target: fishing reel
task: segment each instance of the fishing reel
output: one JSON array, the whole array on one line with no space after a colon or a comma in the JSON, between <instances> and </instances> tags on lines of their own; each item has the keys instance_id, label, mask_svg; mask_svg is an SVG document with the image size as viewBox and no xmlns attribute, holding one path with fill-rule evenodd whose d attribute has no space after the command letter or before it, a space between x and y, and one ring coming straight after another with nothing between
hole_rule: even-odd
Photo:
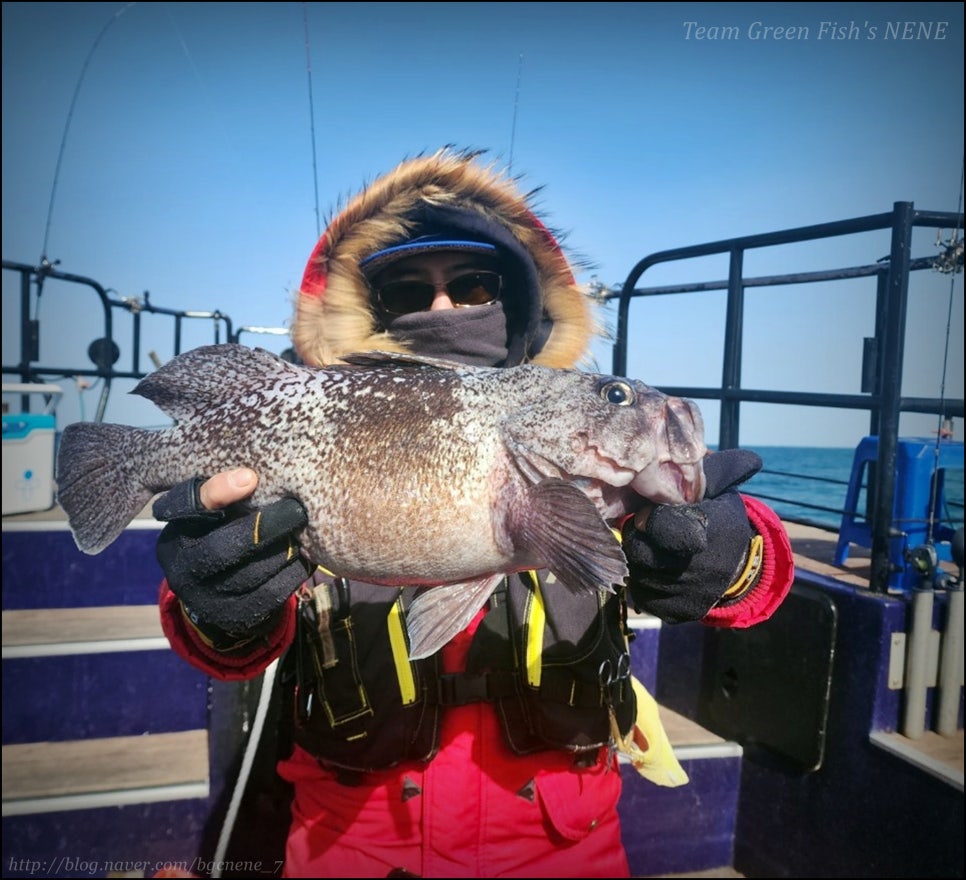
<instances>
[{"instance_id":1,"label":"fishing reel","mask_svg":"<svg viewBox=\"0 0 966 880\"><path fill-rule=\"evenodd\" d=\"M932 588L945 590L958 588L963 584L964 574L964 530L961 526L954 534L951 543L951 551L953 559L959 570L957 575L939 569L938 553L934 544L928 543L906 550L904 556L908 565L920 575L923 588Z\"/></svg>"},{"instance_id":2,"label":"fishing reel","mask_svg":"<svg viewBox=\"0 0 966 880\"><path fill-rule=\"evenodd\" d=\"M936 246L942 248L942 252L936 257L933 264L936 271L945 274L958 274L963 271L964 261L964 239L957 234L952 234L946 239L942 239L942 231L938 230L937 235Z\"/></svg>"},{"instance_id":3,"label":"fishing reel","mask_svg":"<svg viewBox=\"0 0 966 880\"><path fill-rule=\"evenodd\" d=\"M934 581L935 572L938 566L938 555L934 545L930 543L921 545L911 549L907 549L905 553L905 560L920 576L925 585Z\"/></svg>"}]
</instances>

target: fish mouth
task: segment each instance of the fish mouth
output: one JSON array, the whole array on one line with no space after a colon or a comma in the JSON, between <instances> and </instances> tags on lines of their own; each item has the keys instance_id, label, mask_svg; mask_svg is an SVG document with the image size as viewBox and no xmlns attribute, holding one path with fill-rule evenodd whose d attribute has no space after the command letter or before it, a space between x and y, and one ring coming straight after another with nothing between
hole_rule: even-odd
<instances>
[{"instance_id":1,"label":"fish mouth","mask_svg":"<svg viewBox=\"0 0 966 880\"><path fill-rule=\"evenodd\" d=\"M655 504L681 505L698 503L703 500L706 489L703 461L708 451L704 439L703 415L691 399L661 396L663 427L653 444L644 444L642 461L634 454L604 451L585 437L585 449L592 452L593 464L583 461L584 476L568 475L571 480L609 514L621 506L634 508L641 500Z\"/></svg>"},{"instance_id":2,"label":"fish mouth","mask_svg":"<svg viewBox=\"0 0 966 880\"><path fill-rule=\"evenodd\" d=\"M637 474L630 484L631 488L644 499L656 504L692 504L700 502L703 498L706 485L702 459L692 462L666 461L654 464Z\"/></svg>"},{"instance_id":3,"label":"fish mouth","mask_svg":"<svg viewBox=\"0 0 966 880\"><path fill-rule=\"evenodd\" d=\"M704 497L706 482L703 467L703 459L707 451L704 439L704 427L702 414L696 404L687 398L668 397L665 406L665 436L668 458L658 462L639 473L630 484L632 488L649 501L659 504L692 504L700 502Z\"/></svg>"}]
</instances>

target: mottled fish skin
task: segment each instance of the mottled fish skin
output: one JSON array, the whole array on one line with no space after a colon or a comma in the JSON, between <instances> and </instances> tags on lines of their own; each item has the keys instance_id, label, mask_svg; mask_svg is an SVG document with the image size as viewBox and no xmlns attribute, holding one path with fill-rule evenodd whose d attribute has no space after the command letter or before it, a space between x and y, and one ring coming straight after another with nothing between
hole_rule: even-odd
<instances>
[{"instance_id":1,"label":"mottled fish skin","mask_svg":"<svg viewBox=\"0 0 966 880\"><path fill-rule=\"evenodd\" d=\"M260 505L293 494L307 507L309 525L299 539L309 560L343 576L386 585L455 585L489 580L494 574L547 566L571 589L609 589L627 575L623 552L606 523L638 508L643 497L666 504L699 501L705 488L701 461L706 452L700 413L692 403L667 397L635 380L529 365L510 368L474 368L435 359L375 352L346 358L347 363L319 370L293 365L264 350L223 343L180 354L134 388L176 421L170 429L150 430L108 424L76 423L66 427L60 442L56 476L58 496L80 550L93 555L108 546L155 495L183 480L239 466L253 467L261 476L252 504Z\"/></svg>"}]
</instances>

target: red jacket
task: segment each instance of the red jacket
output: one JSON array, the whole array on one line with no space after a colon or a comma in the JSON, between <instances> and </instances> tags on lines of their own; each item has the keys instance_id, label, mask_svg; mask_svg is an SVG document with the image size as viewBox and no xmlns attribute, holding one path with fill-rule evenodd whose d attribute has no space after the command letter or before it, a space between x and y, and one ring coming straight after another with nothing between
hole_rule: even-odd
<instances>
[{"instance_id":1,"label":"red jacket","mask_svg":"<svg viewBox=\"0 0 966 880\"><path fill-rule=\"evenodd\" d=\"M628 876L628 869L621 842L617 806L622 788L615 755L603 748L592 766L576 767L572 755L564 751L543 751L521 757L506 747L494 704L480 702L445 709L438 753L430 762L405 762L387 770L364 774L359 785L343 785L300 747L279 764L279 774L294 785L292 824L286 850L285 876L380 877L397 868L424 877L501 877ZM183 614L180 603L164 583L160 595L162 626L174 650L205 673L225 681L256 677L293 642L297 604L294 595L274 632L248 655L227 656L211 649ZM738 603L712 609L702 622L712 626L745 627L769 618L785 597L793 580L793 559L787 536L776 514L762 503L743 495L748 517L763 539L762 572L755 587ZM470 627L443 647L444 672L461 672L479 615Z\"/></svg>"}]
</instances>

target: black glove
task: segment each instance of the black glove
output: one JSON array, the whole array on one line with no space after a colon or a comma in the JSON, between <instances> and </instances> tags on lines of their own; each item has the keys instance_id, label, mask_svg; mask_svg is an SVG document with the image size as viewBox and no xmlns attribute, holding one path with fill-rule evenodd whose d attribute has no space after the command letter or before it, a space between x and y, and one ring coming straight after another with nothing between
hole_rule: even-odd
<instances>
[{"instance_id":1,"label":"black glove","mask_svg":"<svg viewBox=\"0 0 966 880\"><path fill-rule=\"evenodd\" d=\"M642 531L630 520L623 529L623 545L629 568L628 586L631 600L637 609L653 614L670 623L700 620L719 601L741 572L754 532L736 487L756 474L763 467L761 458L751 451L734 449L709 454L704 461L706 480L705 499L698 505L661 505L653 507Z\"/></svg>"},{"instance_id":2,"label":"black glove","mask_svg":"<svg viewBox=\"0 0 966 880\"><path fill-rule=\"evenodd\" d=\"M243 502L218 510L206 510L200 502L199 489L204 479L194 478L177 485L157 499L152 510L156 519L168 522L159 537L155 553L172 591L177 595L193 623L221 650L272 631L278 612L307 576L309 568L300 555L295 533L307 525L307 515L300 501L287 497L257 510Z\"/></svg>"}]
</instances>

